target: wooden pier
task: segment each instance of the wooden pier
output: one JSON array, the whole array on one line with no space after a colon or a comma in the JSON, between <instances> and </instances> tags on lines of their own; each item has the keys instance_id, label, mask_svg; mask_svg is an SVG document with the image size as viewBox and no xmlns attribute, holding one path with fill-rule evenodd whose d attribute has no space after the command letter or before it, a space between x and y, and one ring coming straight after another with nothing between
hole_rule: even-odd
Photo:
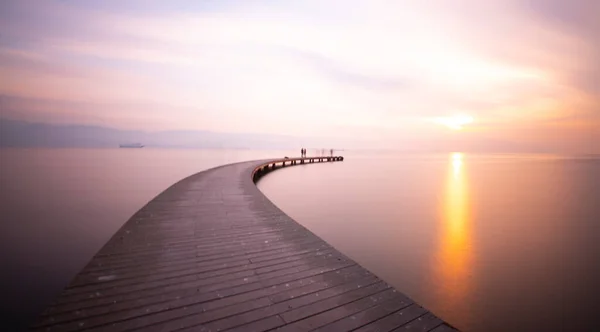
<instances>
[{"instance_id":1,"label":"wooden pier","mask_svg":"<svg viewBox=\"0 0 600 332\"><path fill-rule=\"evenodd\" d=\"M335 249L282 212L257 189L255 182L270 171L291 165L343 161L343 156L276 159L235 163L203 171L178 182L156 197L131 217L38 319L32 329L42 331L256 331L278 330L287 331L321 330L326 331L455 331L452 327Z\"/></svg>"}]
</instances>

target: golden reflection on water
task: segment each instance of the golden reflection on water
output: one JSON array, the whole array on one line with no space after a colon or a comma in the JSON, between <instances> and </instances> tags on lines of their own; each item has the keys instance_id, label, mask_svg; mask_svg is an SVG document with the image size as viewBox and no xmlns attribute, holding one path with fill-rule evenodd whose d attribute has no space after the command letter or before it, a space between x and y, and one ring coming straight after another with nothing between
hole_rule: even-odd
<instances>
[{"instance_id":1,"label":"golden reflection on water","mask_svg":"<svg viewBox=\"0 0 600 332\"><path fill-rule=\"evenodd\" d=\"M468 295L471 281L469 278L471 270L471 222L467 175L464 155L460 153L453 153L450 157L450 162L443 202L440 238L435 270L435 278L442 290L438 298L440 305L447 308L450 306L454 307L464 303L464 298Z\"/></svg>"}]
</instances>

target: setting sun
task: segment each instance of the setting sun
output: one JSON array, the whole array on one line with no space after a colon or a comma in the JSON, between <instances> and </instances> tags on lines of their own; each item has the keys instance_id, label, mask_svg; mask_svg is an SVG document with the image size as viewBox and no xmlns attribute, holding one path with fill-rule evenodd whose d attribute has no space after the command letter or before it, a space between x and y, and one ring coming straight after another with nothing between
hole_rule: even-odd
<instances>
[{"instance_id":1,"label":"setting sun","mask_svg":"<svg viewBox=\"0 0 600 332\"><path fill-rule=\"evenodd\" d=\"M453 115L455 116L445 117L440 117L435 119L434 121L439 124L443 125L451 129L456 130L461 130L464 126L468 124L473 123L473 117L466 115Z\"/></svg>"}]
</instances>

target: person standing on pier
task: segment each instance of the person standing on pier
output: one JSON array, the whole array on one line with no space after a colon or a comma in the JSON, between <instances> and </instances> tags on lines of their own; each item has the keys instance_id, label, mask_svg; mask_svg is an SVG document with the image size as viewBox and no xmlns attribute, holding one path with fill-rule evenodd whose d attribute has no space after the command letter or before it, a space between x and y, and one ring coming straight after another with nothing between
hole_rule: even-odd
<instances>
[{"instance_id":1,"label":"person standing on pier","mask_svg":"<svg viewBox=\"0 0 600 332\"><path fill-rule=\"evenodd\" d=\"M333 157L333 151L335 150L331 149L330 150L330 156Z\"/></svg>"}]
</instances>

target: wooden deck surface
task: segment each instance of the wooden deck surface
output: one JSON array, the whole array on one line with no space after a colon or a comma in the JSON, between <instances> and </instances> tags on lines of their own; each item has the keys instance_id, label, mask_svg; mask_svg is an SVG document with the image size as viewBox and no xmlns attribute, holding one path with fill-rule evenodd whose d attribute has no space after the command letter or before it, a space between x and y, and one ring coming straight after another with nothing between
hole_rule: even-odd
<instances>
[{"instance_id":1,"label":"wooden deck surface","mask_svg":"<svg viewBox=\"0 0 600 332\"><path fill-rule=\"evenodd\" d=\"M453 331L450 326L344 255L283 213L258 190L253 180L254 170L272 162L262 160L225 165L196 174L177 183L151 201L133 216L105 245L53 303L40 317L32 329L43 331L262 331L268 330L297 331L319 330L326 331Z\"/></svg>"}]
</instances>

